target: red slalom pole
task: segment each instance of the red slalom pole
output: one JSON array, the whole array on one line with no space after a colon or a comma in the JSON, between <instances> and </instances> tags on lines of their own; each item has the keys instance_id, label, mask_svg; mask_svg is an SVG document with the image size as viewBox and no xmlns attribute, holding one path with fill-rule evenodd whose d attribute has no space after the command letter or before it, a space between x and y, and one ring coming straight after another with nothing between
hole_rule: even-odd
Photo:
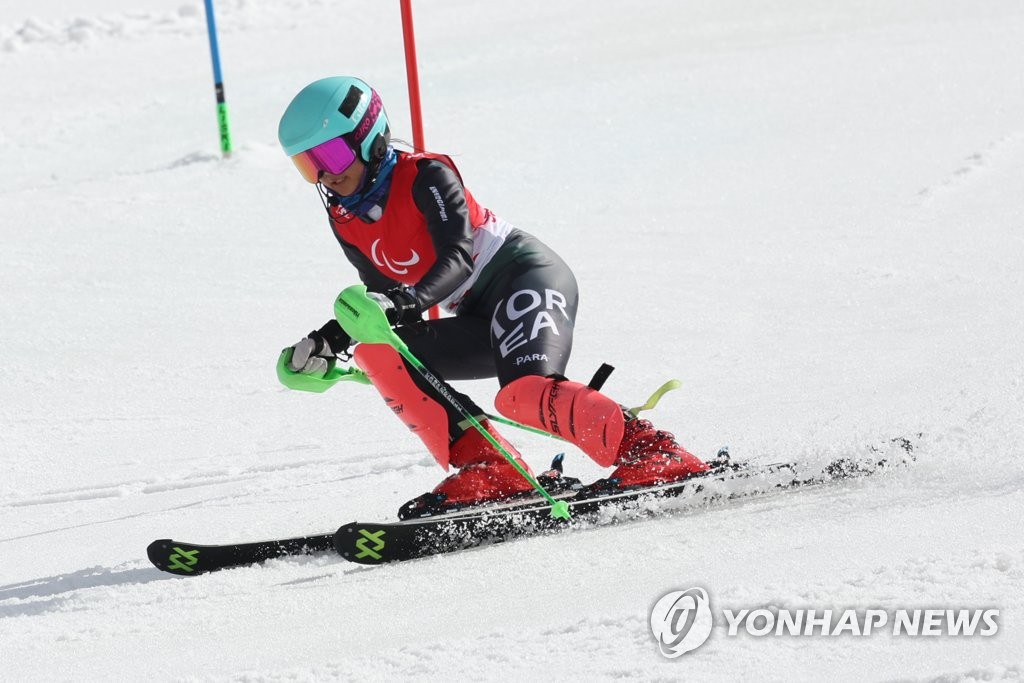
<instances>
[{"instance_id":1,"label":"red slalom pole","mask_svg":"<svg viewBox=\"0 0 1024 683\"><path fill-rule=\"evenodd\" d=\"M423 132L418 70L411 0L400 0L401 14L406 62L407 80L409 97L411 122L413 134L413 144L417 151L425 151L425 146ZM428 311L428 319L433 320L440 318L440 311L436 305Z\"/></svg>"},{"instance_id":2,"label":"red slalom pole","mask_svg":"<svg viewBox=\"0 0 1024 683\"><path fill-rule=\"evenodd\" d=\"M409 97L411 121L413 132L413 143L418 151L424 151L424 145L418 71L413 22L411 0L400 0L402 22L406 61L407 78Z\"/></svg>"}]
</instances>

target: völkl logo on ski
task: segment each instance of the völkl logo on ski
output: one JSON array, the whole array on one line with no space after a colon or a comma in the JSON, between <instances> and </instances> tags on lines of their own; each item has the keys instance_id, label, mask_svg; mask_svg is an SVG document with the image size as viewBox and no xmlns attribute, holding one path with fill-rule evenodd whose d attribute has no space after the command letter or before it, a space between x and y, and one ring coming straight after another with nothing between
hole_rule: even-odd
<instances>
[{"instance_id":1,"label":"v\u00f6lkl logo on ski","mask_svg":"<svg viewBox=\"0 0 1024 683\"><path fill-rule=\"evenodd\" d=\"M174 547L173 552L168 559L168 570L178 570L186 572L193 572L194 568L198 561L199 550L195 549L190 551L185 551L178 547Z\"/></svg>"},{"instance_id":2,"label":"v\u00f6lkl logo on ski","mask_svg":"<svg viewBox=\"0 0 1024 683\"><path fill-rule=\"evenodd\" d=\"M383 549L385 545L383 538L385 534L385 530L379 530L375 532L371 532L361 528L358 533L363 537L356 541L356 547L360 552L354 556L358 559L370 558L376 560L382 560L382 555L378 552ZM367 543L372 543L374 547L369 547Z\"/></svg>"}]
</instances>

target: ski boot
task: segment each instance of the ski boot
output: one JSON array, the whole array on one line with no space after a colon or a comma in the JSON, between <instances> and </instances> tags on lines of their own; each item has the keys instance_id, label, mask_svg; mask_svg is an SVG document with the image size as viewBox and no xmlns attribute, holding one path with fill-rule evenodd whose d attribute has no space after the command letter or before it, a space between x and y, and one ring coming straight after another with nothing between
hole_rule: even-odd
<instances>
[{"instance_id":1,"label":"ski boot","mask_svg":"<svg viewBox=\"0 0 1024 683\"><path fill-rule=\"evenodd\" d=\"M677 482L709 471L709 465L687 451L678 444L671 433L655 429L650 421L625 413L625 429L614 464L616 468L607 478L601 479L586 488L586 495L596 495Z\"/></svg>"},{"instance_id":2,"label":"ski boot","mask_svg":"<svg viewBox=\"0 0 1024 683\"><path fill-rule=\"evenodd\" d=\"M498 450L481 432L474 428L469 428L450 446L449 463L460 470L446 478L430 492L423 494L401 506L398 515L400 519L407 519L439 515L481 505L529 496L534 490L530 483ZM517 452L493 427L489 421L484 420L481 424L515 459L529 473L529 468Z\"/></svg>"}]
</instances>

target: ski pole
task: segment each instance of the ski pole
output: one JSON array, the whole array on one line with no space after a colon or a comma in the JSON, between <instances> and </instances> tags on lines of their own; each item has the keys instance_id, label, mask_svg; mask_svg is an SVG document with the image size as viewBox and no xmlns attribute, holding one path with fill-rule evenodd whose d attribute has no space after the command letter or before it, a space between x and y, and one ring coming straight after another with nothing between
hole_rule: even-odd
<instances>
[{"instance_id":1,"label":"ski pole","mask_svg":"<svg viewBox=\"0 0 1024 683\"><path fill-rule=\"evenodd\" d=\"M213 0L205 0L205 7L209 40L214 77L215 94L217 105L217 116L221 150L224 157L230 156L232 147L220 61L216 27L213 4Z\"/></svg>"},{"instance_id":2,"label":"ski pole","mask_svg":"<svg viewBox=\"0 0 1024 683\"><path fill-rule=\"evenodd\" d=\"M409 349L405 343L393 330L380 306L366 295L366 285L353 285L342 291L335 301L335 315L344 330L356 341L364 343L381 343L391 345L413 367L415 371L497 450L552 506L551 517L570 520L570 513L567 501L556 501L543 487L483 426L447 389L442 381L429 371Z\"/></svg>"}]
</instances>

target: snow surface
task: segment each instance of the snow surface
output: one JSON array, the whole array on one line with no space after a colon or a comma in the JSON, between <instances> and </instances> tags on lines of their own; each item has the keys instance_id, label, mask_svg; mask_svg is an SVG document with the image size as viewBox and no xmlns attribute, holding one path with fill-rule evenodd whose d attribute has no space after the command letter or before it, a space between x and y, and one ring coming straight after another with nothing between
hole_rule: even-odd
<instances>
[{"instance_id":1,"label":"snow surface","mask_svg":"<svg viewBox=\"0 0 1024 683\"><path fill-rule=\"evenodd\" d=\"M311 80L330 74L361 74L383 94L398 136L410 139L398 3L221 0L216 8L235 153L225 162L218 153L203 3L152 0L6 3L0 16L0 254L0 667L4 680L703 680L1020 679L1024 670L1024 515L1024 79L1024 5L1016 0L677 1L594 3L586 0L416 3L427 145L454 154L471 189L488 207L556 247L575 268L584 292L570 373L585 381L603 360L619 367L605 389L624 403L639 403L669 376L685 382L651 416L700 455L729 444L736 459L824 462L894 436L922 434L913 466L861 482L367 570L326 554L186 579L159 573L144 557L156 537L220 543L328 531L349 520L390 518L401 502L433 486L443 474L368 387L342 385L321 396L288 392L272 372L278 351L328 319L336 292L356 280L327 228L318 199L277 149L276 121L294 92ZM702 585L717 608L998 608L1000 631L995 637L728 637L721 622L705 646L676 660L662 658L647 625L649 609L665 592ZM534 468L544 467L557 447L539 436L512 434ZM603 472L573 450L567 470L588 480ZM488 381L459 385L487 406L497 386Z\"/></svg>"}]
</instances>

